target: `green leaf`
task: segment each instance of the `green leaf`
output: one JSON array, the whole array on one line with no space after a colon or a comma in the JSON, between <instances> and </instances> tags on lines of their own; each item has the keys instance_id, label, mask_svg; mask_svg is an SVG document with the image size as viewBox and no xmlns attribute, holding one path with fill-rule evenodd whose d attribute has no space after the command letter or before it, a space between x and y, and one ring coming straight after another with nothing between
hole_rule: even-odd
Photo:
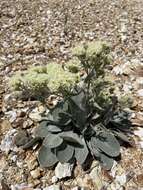
<instances>
[{"instance_id":1,"label":"green leaf","mask_svg":"<svg viewBox=\"0 0 143 190\"><path fill-rule=\"evenodd\" d=\"M56 154L56 155L58 159L61 163L63 163L67 162L71 160L74 154L74 147L70 145L63 143L61 146L56 149L55 148Z\"/></svg>"},{"instance_id":2,"label":"green leaf","mask_svg":"<svg viewBox=\"0 0 143 190\"><path fill-rule=\"evenodd\" d=\"M119 155L120 153L120 146L116 138L111 133L105 132L101 132L98 136L97 135L95 140L96 142L96 146L102 151L108 155L112 157L115 157Z\"/></svg>"},{"instance_id":3,"label":"green leaf","mask_svg":"<svg viewBox=\"0 0 143 190\"><path fill-rule=\"evenodd\" d=\"M82 139L75 133L74 133L71 131L65 131L67 132L63 132L58 135L65 140L65 141L77 143L81 145L84 145L81 143L83 143Z\"/></svg>"},{"instance_id":4,"label":"green leaf","mask_svg":"<svg viewBox=\"0 0 143 190\"><path fill-rule=\"evenodd\" d=\"M89 143L88 144L89 147L93 156L98 157L99 157L99 152L100 152L98 147L97 144L96 137L94 136L92 137L91 138L91 139Z\"/></svg>"},{"instance_id":5,"label":"green leaf","mask_svg":"<svg viewBox=\"0 0 143 190\"><path fill-rule=\"evenodd\" d=\"M82 141L84 145L83 147L75 147L75 155L76 159L81 165L84 164L88 156L89 152L89 151L87 147L86 143L84 139L82 139Z\"/></svg>"},{"instance_id":6,"label":"green leaf","mask_svg":"<svg viewBox=\"0 0 143 190\"><path fill-rule=\"evenodd\" d=\"M49 132L48 127L46 125L42 125L38 127L34 130L34 136L37 137L43 138L47 136Z\"/></svg>"},{"instance_id":7,"label":"green leaf","mask_svg":"<svg viewBox=\"0 0 143 190\"><path fill-rule=\"evenodd\" d=\"M77 107L79 107L77 108L83 111L85 111L87 109L86 105L87 107L86 102L87 104L86 100L86 97L84 92L82 91L76 95L70 97L69 101L70 99L70 103L71 102Z\"/></svg>"},{"instance_id":8,"label":"green leaf","mask_svg":"<svg viewBox=\"0 0 143 190\"><path fill-rule=\"evenodd\" d=\"M127 136L123 133L118 131L113 131L113 133L114 133L116 137L125 142L130 143L130 141Z\"/></svg>"},{"instance_id":9,"label":"green leaf","mask_svg":"<svg viewBox=\"0 0 143 190\"><path fill-rule=\"evenodd\" d=\"M54 129L58 131L61 131L61 129L54 125L50 125L49 122L50 121L44 120L42 122L41 120L39 127L36 128L34 132L34 136L36 137L40 137L43 138L47 136L51 129L51 127L54 131Z\"/></svg>"},{"instance_id":10,"label":"green leaf","mask_svg":"<svg viewBox=\"0 0 143 190\"><path fill-rule=\"evenodd\" d=\"M114 162L113 158L108 157L108 156L101 152L100 155L100 156L99 160L101 164L106 170L110 170L112 167Z\"/></svg>"},{"instance_id":11,"label":"green leaf","mask_svg":"<svg viewBox=\"0 0 143 190\"><path fill-rule=\"evenodd\" d=\"M62 125L66 125L70 123L71 121L71 119L68 113L68 103L66 102L62 102L58 104L51 112L53 119L53 121L57 123L62 126Z\"/></svg>"},{"instance_id":12,"label":"green leaf","mask_svg":"<svg viewBox=\"0 0 143 190\"><path fill-rule=\"evenodd\" d=\"M40 143L38 142L42 139L38 137L34 137L36 138L32 138L27 142L29 143L27 143L21 147L23 148L21 149L28 149L34 146L38 143Z\"/></svg>"},{"instance_id":13,"label":"green leaf","mask_svg":"<svg viewBox=\"0 0 143 190\"><path fill-rule=\"evenodd\" d=\"M122 111L121 112L117 112L116 115L114 115L110 123L111 123L111 126L117 129L117 128L122 131L125 132L130 132L131 124L130 120L129 119L130 114L128 112Z\"/></svg>"},{"instance_id":14,"label":"green leaf","mask_svg":"<svg viewBox=\"0 0 143 190\"><path fill-rule=\"evenodd\" d=\"M62 138L61 139L59 135L55 134L53 134L49 133L45 138L43 142L43 144L45 147L54 148L55 148L59 146L63 143L63 139Z\"/></svg>"},{"instance_id":15,"label":"green leaf","mask_svg":"<svg viewBox=\"0 0 143 190\"><path fill-rule=\"evenodd\" d=\"M69 98L69 105L71 114L74 121L77 125L78 126L79 126L82 130L88 117L89 111L88 107L86 103L86 98L84 92L82 92L77 95L73 96Z\"/></svg>"},{"instance_id":16,"label":"green leaf","mask_svg":"<svg viewBox=\"0 0 143 190\"><path fill-rule=\"evenodd\" d=\"M61 128L57 127L59 126L49 124L47 127L49 132L56 133L58 133L62 131Z\"/></svg>"},{"instance_id":17,"label":"green leaf","mask_svg":"<svg viewBox=\"0 0 143 190\"><path fill-rule=\"evenodd\" d=\"M44 167L51 167L55 165L58 161L56 157L53 153L50 148L44 146L43 145L39 151L38 156L38 160L41 166Z\"/></svg>"},{"instance_id":18,"label":"green leaf","mask_svg":"<svg viewBox=\"0 0 143 190\"><path fill-rule=\"evenodd\" d=\"M46 127L48 125L48 121L44 120L40 122L40 127Z\"/></svg>"}]
</instances>

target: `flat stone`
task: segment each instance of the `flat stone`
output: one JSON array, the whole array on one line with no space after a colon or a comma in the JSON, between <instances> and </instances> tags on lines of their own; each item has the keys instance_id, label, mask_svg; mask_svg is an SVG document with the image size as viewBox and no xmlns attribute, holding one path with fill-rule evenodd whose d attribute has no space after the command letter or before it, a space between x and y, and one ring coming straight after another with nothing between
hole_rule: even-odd
<instances>
[{"instance_id":1,"label":"flat stone","mask_svg":"<svg viewBox=\"0 0 143 190\"><path fill-rule=\"evenodd\" d=\"M42 105L41 104L38 108L38 110L41 114L45 112L46 110L46 108Z\"/></svg>"},{"instance_id":2,"label":"flat stone","mask_svg":"<svg viewBox=\"0 0 143 190\"><path fill-rule=\"evenodd\" d=\"M7 114L9 118L9 120L11 123L15 121L17 117L17 115L16 111L12 110L12 111L5 112L6 116Z\"/></svg>"},{"instance_id":3,"label":"flat stone","mask_svg":"<svg viewBox=\"0 0 143 190\"><path fill-rule=\"evenodd\" d=\"M62 190L60 186L61 185L52 185L50 186L42 189L45 190Z\"/></svg>"},{"instance_id":4,"label":"flat stone","mask_svg":"<svg viewBox=\"0 0 143 190\"><path fill-rule=\"evenodd\" d=\"M28 119L23 122L23 128L26 129L32 126L33 122L32 120L28 118Z\"/></svg>"},{"instance_id":5,"label":"flat stone","mask_svg":"<svg viewBox=\"0 0 143 190\"><path fill-rule=\"evenodd\" d=\"M98 164L97 166L95 166L92 170L89 175L91 177L93 184L95 184L98 190L102 189L103 187L103 183L101 175L102 176L101 168Z\"/></svg>"},{"instance_id":6,"label":"flat stone","mask_svg":"<svg viewBox=\"0 0 143 190\"><path fill-rule=\"evenodd\" d=\"M137 91L137 95L140 97L143 97L143 89L141 89Z\"/></svg>"},{"instance_id":7,"label":"flat stone","mask_svg":"<svg viewBox=\"0 0 143 190\"><path fill-rule=\"evenodd\" d=\"M8 154L10 150L14 150L16 148L13 141L14 135L15 133L16 135L16 130L14 129L11 130L6 133L8 134L6 134L1 142L0 146L0 150L6 153L7 154Z\"/></svg>"},{"instance_id":8,"label":"flat stone","mask_svg":"<svg viewBox=\"0 0 143 190\"><path fill-rule=\"evenodd\" d=\"M28 185L24 184L17 184L15 185L11 185L11 190L35 190L33 188Z\"/></svg>"},{"instance_id":9,"label":"flat stone","mask_svg":"<svg viewBox=\"0 0 143 190\"><path fill-rule=\"evenodd\" d=\"M36 169L31 171L30 173L33 179L34 178L35 179L40 178L41 174L40 169L38 168Z\"/></svg>"},{"instance_id":10,"label":"flat stone","mask_svg":"<svg viewBox=\"0 0 143 190\"><path fill-rule=\"evenodd\" d=\"M5 103L9 103L13 97L12 94L6 94L4 97L4 101Z\"/></svg>"},{"instance_id":11,"label":"flat stone","mask_svg":"<svg viewBox=\"0 0 143 190\"><path fill-rule=\"evenodd\" d=\"M55 176L53 176L51 180L53 182L51 183L56 183L58 180L59 179Z\"/></svg>"},{"instance_id":12,"label":"flat stone","mask_svg":"<svg viewBox=\"0 0 143 190\"><path fill-rule=\"evenodd\" d=\"M71 189L73 190L79 190L81 189L77 186L73 188Z\"/></svg>"},{"instance_id":13,"label":"flat stone","mask_svg":"<svg viewBox=\"0 0 143 190\"><path fill-rule=\"evenodd\" d=\"M26 160L27 168L28 166L29 171L34 170L38 165L38 163L35 156L31 155L30 156L28 155L25 160Z\"/></svg>"},{"instance_id":14,"label":"flat stone","mask_svg":"<svg viewBox=\"0 0 143 190\"><path fill-rule=\"evenodd\" d=\"M75 164L65 163L63 164L59 162L56 167L55 170L55 176L60 179L67 177L71 177L74 165Z\"/></svg>"},{"instance_id":15,"label":"flat stone","mask_svg":"<svg viewBox=\"0 0 143 190\"><path fill-rule=\"evenodd\" d=\"M38 112L34 112L36 113L31 113L29 114L29 118L33 120L34 121L39 122L37 121L41 121L42 117L41 116Z\"/></svg>"},{"instance_id":16,"label":"flat stone","mask_svg":"<svg viewBox=\"0 0 143 190\"><path fill-rule=\"evenodd\" d=\"M1 124L0 125L0 131L2 134L6 134L4 133L7 132L11 127L12 129L11 123L7 120L3 120Z\"/></svg>"},{"instance_id":17,"label":"flat stone","mask_svg":"<svg viewBox=\"0 0 143 190\"><path fill-rule=\"evenodd\" d=\"M122 175L117 175L115 181L116 182L122 186L125 185L125 184L127 180L126 175L124 172Z\"/></svg>"}]
</instances>

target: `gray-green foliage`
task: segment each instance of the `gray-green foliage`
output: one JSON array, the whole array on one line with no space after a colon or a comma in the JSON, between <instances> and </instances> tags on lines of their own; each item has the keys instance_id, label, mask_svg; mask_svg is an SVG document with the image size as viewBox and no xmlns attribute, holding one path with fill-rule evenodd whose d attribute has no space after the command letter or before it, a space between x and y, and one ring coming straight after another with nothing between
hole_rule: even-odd
<instances>
[{"instance_id":1,"label":"gray-green foliage","mask_svg":"<svg viewBox=\"0 0 143 190\"><path fill-rule=\"evenodd\" d=\"M120 144L118 140L127 142L129 143L128 137L124 134L129 130L130 124L128 120L127 113L121 111L117 108L116 99L114 101L106 110L99 109L99 106L93 108L88 104L86 91L82 91L73 96L69 97L58 104L55 108L51 110L47 117L42 121L40 122L40 126L36 128L34 135L36 139L40 139L43 141L41 148L39 152L38 159L41 166L46 167L53 167L59 160L61 163L70 162L76 160L82 165L84 164L90 154L94 158L98 159L104 168L109 169L112 167L114 159L120 154ZM24 146L29 148L29 142Z\"/></svg>"},{"instance_id":2,"label":"gray-green foliage","mask_svg":"<svg viewBox=\"0 0 143 190\"><path fill-rule=\"evenodd\" d=\"M109 169L112 167L114 159L120 155L120 141L130 142L125 134L130 131L130 123L128 119L128 114L119 109L117 98L113 95L104 107L101 100L98 100L102 95L104 83L103 77L105 76L104 68L109 62L108 58L109 52L109 47L104 44L106 43L91 42L73 49L74 56L77 56L80 62L81 66L86 72L79 83L72 88L72 93L64 97L62 101L58 103L56 107L51 110L47 117L40 122L40 126L35 131L35 138L42 141L42 145L38 155L39 164L44 167L50 167L55 165L59 161L63 163L66 162L70 162L75 160L82 165L86 162L88 156L98 159L104 168ZM29 142L23 148L29 148Z\"/></svg>"}]
</instances>

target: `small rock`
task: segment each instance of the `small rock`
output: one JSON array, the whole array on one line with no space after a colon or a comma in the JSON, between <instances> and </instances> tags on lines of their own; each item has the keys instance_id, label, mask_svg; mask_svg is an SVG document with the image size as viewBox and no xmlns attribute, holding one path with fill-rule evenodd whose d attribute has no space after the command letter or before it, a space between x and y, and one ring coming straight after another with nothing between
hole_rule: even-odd
<instances>
[{"instance_id":1,"label":"small rock","mask_svg":"<svg viewBox=\"0 0 143 190\"><path fill-rule=\"evenodd\" d=\"M10 102L13 97L12 94L8 94L4 96L4 102L8 104L9 100Z\"/></svg>"},{"instance_id":2,"label":"small rock","mask_svg":"<svg viewBox=\"0 0 143 190\"><path fill-rule=\"evenodd\" d=\"M15 185L11 185L11 190L35 190L33 188L28 185L24 184L17 184Z\"/></svg>"},{"instance_id":3,"label":"small rock","mask_svg":"<svg viewBox=\"0 0 143 190\"><path fill-rule=\"evenodd\" d=\"M32 126L33 122L31 119L27 119L27 120L23 122L23 128L26 129Z\"/></svg>"},{"instance_id":4,"label":"small rock","mask_svg":"<svg viewBox=\"0 0 143 190\"><path fill-rule=\"evenodd\" d=\"M91 174L89 174L94 184L96 184L97 189L99 189L99 190L103 188L103 182L101 177L102 175L101 168L98 164L98 166L94 167L90 173Z\"/></svg>"},{"instance_id":5,"label":"small rock","mask_svg":"<svg viewBox=\"0 0 143 190\"><path fill-rule=\"evenodd\" d=\"M77 185L77 187L72 188L72 190L80 190L80 189Z\"/></svg>"},{"instance_id":6,"label":"small rock","mask_svg":"<svg viewBox=\"0 0 143 190\"><path fill-rule=\"evenodd\" d=\"M2 190L10 190L10 189L7 183L6 183L2 178L1 183Z\"/></svg>"},{"instance_id":7,"label":"small rock","mask_svg":"<svg viewBox=\"0 0 143 190\"><path fill-rule=\"evenodd\" d=\"M143 85L143 77L138 77L136 80L137 84Z\"/></svg>"},{"instance_id":8,"label":"small rock","mask_svg":"<svg viewBox=\"0 0 143 190\"><path fill-rule=\"evenodd\" d=\"M13 125L14 128L16 128L20 127L20 129L23 123L23 118L19 117L20 118L17 118Z\"/></svg>"},{"instance_id":9,"label":"small rock","mask_svg":"<svg viewBox=\"0 0 143 190\"><path fill-rule=\"evenodd\" d=\"M123 188L119 185L121 184L115 183L111 183L111 185L107 187L107 190L124 190L120 188Z\"/></svg>"},{"instance_id":10,"label":"small rock","mask_svg":"<svg viewBox=\"0 0 143 190\"><path fill-rule=\"evenodd\" d=\"M3 120L1 124L0 125L0 132L3 134L9 130L10 130L11 127L12 129L11 123L7 120Z\"/></svg>"},{"instance_id":11,"label":"small rock","mask_svg":"<svg viewBox=\"0 0 143 190\"><path fill-rule=\"evenodd\" d=\"M31 176L35 179L40 178L41 174L40 169L38 168L34 170L33 170L30 172Z\"/></svg>"},{"instance_id":12,"label":"small rock","mask_svg":"<svg viewBox=\"0 0 143 190\"><path fill-rule=\"evenodd\" d=\"M8 115L9 119L9 120L11 123L15 121L17 117L17 113L14 111L9 111L4 114Z\"/></svg>"},{"instance_id":13,"label":"small rock","mask_svg":"<svg viewBox=\"0 0 143 190\"><path fill-rule=\"evenodd\" d=\"M131 84L126 83L126 84L123 85L123 89L125 93L127 93L131 92L131 91L133 88Z\"/></svg>"},{"instance_id":14,"label":"small rock","mask_svg":"<svg viewBox=\"0 0 143 190\"><path fill-rule=\"evenodd\" d=\"M8 154L10 150L14 150L16 148L13 141L14 135L16 134L16 130L14 129L11 130L6 134L4 138L1 142L0 147L1 151L6 152L4 153Z\"/></svg>"},{"instance_id":15,"label":"small rock","mask_svg":"<svg viewBox=\"0 0 143 190\"><path fill-rule=\"evenodd\" d=\"M10 157L10 161L11 160L14 162L16 162L18 156L17 155L13 155Z\"/></svg>"},{"instance_id":16,"label":"small rock","mask_svg":"<svg viewBox=\"0 0 143 190\"><path fill-rule=\"evenodd\" d=\"M80 186L85 188L91 188L91 186L94 186L93 181L89 175L89 174L86 174L83 179L82 181L82 184ZM97 190L100 190L96 188ZM89 187L90 186L90 187Z\"/></svg>"},{"instance_id":17,"label":"small rock","mask_svg":"<svg viewBox=\"0 0 143 190\"><path fill-rule=\"evenodd\" d=\"M38 161L37 163L36 157L30 154L30 156L28 155L25 160L26 160L26 161L29 171L34 170L38 165Z\"/></svg>"},{"instance_id":18,"label":"small rock","mask_svg":"<svg viewBox=\"0 0 143 190\"><path fill-rule=\"evenodd\" d=\"M143 128L142 127L138 127L137 130L134 131L134 133L137 137L138 136L143 139Z\"/></svg>"},{"instance_id":19,"label":"small rock","mask_svg":"<svg viewBox=\"0 0 143 190\"><path fill-rule=\"evenodd\" d=\"M117 75L119 75L126 74L126 75L130 74L131 70L131 64L128 60L126 63L115 66L112 71L114 73Z\"/></svg>"},{"instance_id":20,"label":"small rock","mask_svg":"<svg viewBox=\"0 0 143 190\"><path fill-rule=\"evenodd\" d=\"M33 184L34 188L35 187L41 183L39 179L34 179Z\"/></svg>"},{"instance_id":21,"label":"small rock","mask_svg":"<svg viewBox=\"0 0 143 190\"><path fill-rule=\"evenodd\" d=\"M0 162L0 173L2 173L4 169L8 166L8 164L4 156L2 156ZM1 178L0 177L0 179L1 179Z\"/></svg>"},{"instance_id":22,"label":"small rock","mask_svg":"<svg viewBox=\"0 0 143 190\"><path fill-rule=\"evenodd\" d=\"M143 89L141 89L137 91L137 95L140 97L143 97Z\"/></svg>"},{"instance_id":23,"label":"small rock","mask_svg":"<svg viewBox=\"0 0 143 190\"><path fill-rule=\"evenodd\" d=\"M31 113L29 114L29 118L33 120L34 121L39 122L37 121L41 121L42 117L41 116L38 112L34 112L36 113Z\"/></svg>"},{"instance_id":24,"label":"small rock","mask_svg":"<svg viewBox=\"0 0 143 190\"><path fill-rule=\"evenodd\" d=\"M62 190L60 186L58 185L52 185L50 186L42 189L45 190Z\"/></svg>"},{"instance_id":25,"label":"small rock","mask_svg":"<svg viewBox=\"0 0 143 190\"><path fill-rule=\"evenodd\" d=\"M58 182L58 178L55 176L53 176L51 180L52 182L53 183L54 183Z\"/></svg>"},{"instance_id":26,"label":"small rock","mask_svg":"<svg viewBox=\"0 0 143 190\"><path fill-rule=\"evenodd\" d=\"M41 104L38 108L38 110L41 114L45 112L46 110L46 108L42 105Z\"/></svg>"},{"instance_id":27,"label":"small rock","mask_svg":"<svg viewBox=\"0 0 143 190\"><path fill-rule=\"evenodd\" d=\"M126 182L126 176L124 172L122 175L117 175L115 181L121 185L122 187Z\"/></svg>"},{"instance_id":28,"label":"small rock","mask_svg":"<svg viewBox=\"0 0 143 190\"><path fill-rule=\"evenodd\" d=\"M8 74L11 70L11 68L10 67L6 67L5 70L5 74Z\"/></svg>"},{"instance_id":29,"label":"small rock","mask_svg":"<svg viewBox=\"0 0 143 190\"><path fill-rule=\"evenodd\" d=\"M134 134L139 137L139 141L138 139L137 143L139 146L139 147L143 149L143 128L139 127L138 126L137 130L134 131Z\"/></svg>"},{"instance_id":30,"label":"small rock","mask_svg":"<svg viewBox=\"0 0 143 190\"><path fill-rule=\"evenodd\" d=\"M117 162L115 160L111 169L110 173L113 178L115 178L117 169Z\"/></svg>"},{"instance_id":31,"label":"small rock","mask_svg":"<svg viewBox=\"0 0 143 190\"><path fill-rule=\"evenodd\" d=\"M55 170L55 176L60 179L67 177L71 177L74 165L75 164L65 163L63 164L59 162L56 167Z\"/></svg>"},{"instance_id":32,"label":"small rock","mask_svg":"<svg viewBox=\"0 0 143 190\"><path fill-rule=\"evenodd\" d=\"M124 42L127 40L127 35L125 34L121 34L121 41Z\"/></svg>"}]
</instances>

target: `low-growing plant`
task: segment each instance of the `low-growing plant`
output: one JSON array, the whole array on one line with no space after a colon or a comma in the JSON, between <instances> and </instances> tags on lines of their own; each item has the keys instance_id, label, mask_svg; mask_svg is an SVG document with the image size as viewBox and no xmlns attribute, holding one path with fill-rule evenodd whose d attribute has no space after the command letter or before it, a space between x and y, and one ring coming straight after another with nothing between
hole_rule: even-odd
<instances>
[{"instance_id":1,"label":"low-growing plant","mask_svg":"<svg viewBox=\"0 0 143 190\"><path fill-rule=\"evenodd\" d=\"M34 135L36 137L22 147L24 148L28 148L38 141L42 139L42 145L39 151L38 158L40 164L44 167L53 167L59 160L61 163L70 162L75 160L82 165L85 163L89 156L98 160L104 168L109 169L112 167L114 159L120 155L120 143L123 141L129 143L131 143L126 135L130 130L130 123L128 119L128 114L120 109L117 98L113 95L107 96L109 100L103 106L102 101L102 97L104 93L103 88L105 81L103 80L105 75L105 68L109 61L108 57L109 53L109 47L104 44L106 43L92 42L91 43L83 44L73 50L75 56L78 57L85 72L84 76L81 77L81 81L73 88L70 94L66 94L61 101L57 104L55 108L51 109L48 115L40 122L40 126L36 129Z\"/></svg>"}]
</instances>

